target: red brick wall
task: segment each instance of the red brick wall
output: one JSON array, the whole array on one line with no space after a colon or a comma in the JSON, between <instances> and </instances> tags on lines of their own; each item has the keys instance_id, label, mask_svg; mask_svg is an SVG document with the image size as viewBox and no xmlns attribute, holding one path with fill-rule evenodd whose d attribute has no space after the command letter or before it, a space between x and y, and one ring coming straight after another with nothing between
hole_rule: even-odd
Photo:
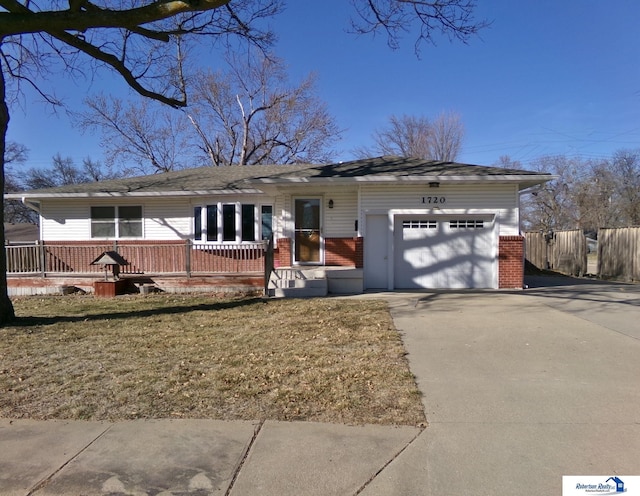
<instances>
[{"instance_id":1,"label":"red brick wall","mask_svg":"<svg viewBox=\"0 0 640 496\"><path fill-rule=\"evenodd\" d=\"M330 266L339 266L363 268L363 237L356 237L354 238L327 238L324 240L325 256L325 265ZM278 248L275 250L276 266L283 267L289 267L293 264L292 253L292 240L289 238L281 238L277 240Z\"/></svg>"},{"instance_id":2,"label":"red brick wall","mask_svg":"<svg viewBox=\"0 0 640 496\"><path fill-rule=\"evenodd\" d=\"M520 236L500 236L499 241L499 252L498 256L499 262L499 288L516 288L521 289L524 285L524 237Z\"/></svg>"},{"instance_id":3,"label":"red brick wall","mask_svg":"<svg viewBox=\"0 0 640 496\"><path fill-rule=\"evenodd\" d=\"M358 237L354 238L325 238L325 265L342 266L361 268L363 265L363 238Z\"/></svg>"},{"instance_id":4,"label":"red brick wall","mask_svg":"<svg viewBox=\"0 0 640 496\"><path fill-rule=\"evenodd\" d=\"M356 268L363 268L364 264L364 238L362 237L355 238L355 264Z\"/></svg>"},{"instance_id":5,"label":"red brick wall","mask_svg":"<svg viewBox=\"0 0 640 496\"><path fill-rule=\"evenodd\" d=\"M275 265L281 267L289 267L292 265L291 240L290 238L279 238L277 241L277 247L278 245L277 253L278 259Z\"/></svg>"}]
</instances>

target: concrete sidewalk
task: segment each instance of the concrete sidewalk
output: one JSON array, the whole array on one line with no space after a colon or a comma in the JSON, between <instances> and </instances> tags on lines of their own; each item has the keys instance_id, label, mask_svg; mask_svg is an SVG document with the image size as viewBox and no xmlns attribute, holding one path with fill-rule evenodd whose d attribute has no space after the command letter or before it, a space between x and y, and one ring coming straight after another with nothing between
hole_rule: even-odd
<instances>
[{"instance_id":1,"label":"concrete sidewalk","mask_svg":"<svg viewBox=\"0 0 640 496\"><path fill-rule=\"evenodd\" d=\"M103 422L21 421L0 420L0 495L152 495L156 496L185 495L341 495L356 494L415 440L422 430L414 427L373 426L354 426L301 422L233 422L198 420L163 420L110 423Z\"/></svg>"},{"instance_id":2,"label":"concrete sidewalk","mask_svg":"<svg viewBox=\"0 0 640 496\"><path fill-rule=\"evenodd\" d=\"M421 389L429 427L353 426L299 422L231 422L196 420L133 421L116 423L51 421L47 422L0 420L0 495L228 495L233 496L342 495L384 496L439 495L561 495L562 475L640 475L640 337L638 333L640 318L640 287L595 285L588 290L567 286L518 292L445 292L365 295L387 300L406 347L411 368Z\"/></svg>"}]
</instances>

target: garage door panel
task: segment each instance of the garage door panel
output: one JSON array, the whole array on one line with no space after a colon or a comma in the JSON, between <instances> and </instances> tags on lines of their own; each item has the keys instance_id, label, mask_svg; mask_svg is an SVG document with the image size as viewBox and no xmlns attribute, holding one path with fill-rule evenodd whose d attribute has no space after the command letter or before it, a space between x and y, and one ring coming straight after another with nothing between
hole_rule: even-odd
<instances>
[{"instance_id":1,"label":"garage door panel","mask_svg":"<svg viewBox=\"0 0 640 496\"><path fill-rule=\"evenodd\" d=\"M485 219L468 218L464 219L445 219L436 220L422 219L423 221L402 219L396 223L395 248L395 287L399 289L438 288L478 288L495 287L495 261L494 250L495 236L492 223Z\"/></svg>"}]
</instances>

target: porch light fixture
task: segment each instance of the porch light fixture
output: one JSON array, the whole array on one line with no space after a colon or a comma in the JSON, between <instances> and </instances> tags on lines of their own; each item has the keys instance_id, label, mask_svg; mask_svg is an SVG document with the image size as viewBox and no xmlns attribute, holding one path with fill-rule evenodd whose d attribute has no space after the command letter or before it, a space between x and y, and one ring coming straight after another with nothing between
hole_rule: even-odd
<instances>
[{"instance_id":1,"label":"porch light fixture","mask_svg":"<svg viewBox=\"0 0 640 496\"><path fill-rule=\"evenodd\" d=\"M329 209L333 209L334 207L334 203L333 199L330 199L328 203L328 207Z\"/></svg>"},{"instance_id":2,"label":"porch light fixture","mask_svg":"<svg viewBox=\"0 0 640 496\"><path fill-rule=\"evenodd\" d=\"M430 182L428 183L430 188L438 188L440 184L441 183L437 182L433 181L435 182Z\"/></svg>"}]
</instances>

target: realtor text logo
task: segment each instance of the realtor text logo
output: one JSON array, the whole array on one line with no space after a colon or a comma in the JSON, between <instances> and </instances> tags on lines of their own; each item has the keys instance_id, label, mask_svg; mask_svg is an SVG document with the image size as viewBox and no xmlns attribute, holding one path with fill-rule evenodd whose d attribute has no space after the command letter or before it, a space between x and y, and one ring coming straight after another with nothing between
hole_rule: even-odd
<instances>
[{"instance_id":1,"label":"realtor text logo","mask_svg":"<svg viewBox=\"0 0 640 496\"><path fill-rule=\"evenodd\" d=\"M636 476L563 476L563 496L576 495L611 495L624 494L627 496L640 495L640 477Z\"/></svg>"}]
</instances>

